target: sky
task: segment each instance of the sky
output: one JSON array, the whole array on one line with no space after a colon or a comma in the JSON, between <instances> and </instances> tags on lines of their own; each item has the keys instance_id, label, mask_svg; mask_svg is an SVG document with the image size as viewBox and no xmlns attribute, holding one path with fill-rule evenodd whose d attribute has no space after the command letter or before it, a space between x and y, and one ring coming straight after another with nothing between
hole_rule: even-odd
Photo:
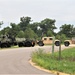
<instances>
[{"instance_id":1,"label":"sky","mask_svg":"<svg viewBox=\"0 0 75 75\"><path fill-rule=\"evenodd\" d=\"M3 21L4 23L0 29L4 29L2 28L9 26L12 21L12 23L16 23L16 24L20 22L20 18L24 16L24 17L28 16L29 18L30 16L33 21L34 22L39 22L45 19L46 18L54 19L56 20L55 25L55 26L58 28L54 31L57 32L59 31L59 27L60 27L65 24L71 24L75 26L75 0L0 0L0 21Z\"/></svg>"}]
</instances>

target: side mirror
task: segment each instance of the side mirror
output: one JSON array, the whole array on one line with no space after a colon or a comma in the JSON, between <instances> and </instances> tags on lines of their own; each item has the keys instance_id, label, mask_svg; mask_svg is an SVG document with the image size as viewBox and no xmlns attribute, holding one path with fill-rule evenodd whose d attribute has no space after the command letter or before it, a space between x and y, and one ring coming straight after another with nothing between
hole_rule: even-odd
<instances>
[{"instance_id":1,"label":"side mirror","mask_svg":"<svg viewBox=\"0 0 75 75\"><path fill-rule=\"evenodd\" d=\"M60 41L58 39L56 42L55 40L55 45L58 46L60 46Z\"/></svg>"},{"instance_id":2,"label":"side mirror","mask_svg":"<svg viewBox=\"0 0 75 75\"><path fill-rule=\"evenodd\" d=\"M69 46L70 45L69 41L65 41L64 44L65 46Z\"/></svg>"}]
</instances>

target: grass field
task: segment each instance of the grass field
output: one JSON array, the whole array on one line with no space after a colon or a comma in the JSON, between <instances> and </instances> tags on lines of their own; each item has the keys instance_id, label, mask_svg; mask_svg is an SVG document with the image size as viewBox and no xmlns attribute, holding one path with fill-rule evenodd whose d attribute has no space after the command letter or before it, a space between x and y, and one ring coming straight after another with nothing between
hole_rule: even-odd
<instances>
[{"instance_id":1,"label":"grass field","mask_svg":"<svg viewBox=\"0 0 75 75\"><path fill-rule=\"evenodd\" d=\"M60 61L59 58L59 53L57 52L52 55L53 54L42 52L44 51L40 49L37 51L32 53L32 61L36 63L38 65L45 68L46 69L50 70L54 70L66 73L70 74L74 74L75 75L75 46L74 48L64 49L61 54L62 56Z\"/></svg>"}]
</instances>

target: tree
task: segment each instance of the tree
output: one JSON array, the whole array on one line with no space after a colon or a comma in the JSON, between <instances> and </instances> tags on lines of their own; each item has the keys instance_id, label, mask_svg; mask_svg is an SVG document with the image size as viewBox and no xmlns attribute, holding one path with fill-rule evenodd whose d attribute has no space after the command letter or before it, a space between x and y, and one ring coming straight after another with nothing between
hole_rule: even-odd
<instances>
[{"instance_id":1,"label":"tree","mask_svg":"<svg viewBox=\"0 0 75 75\"><path fill-rule=\"evenodd\" d=\"M53 34L51 30L48 30L47 32L47 36L53 36Z\"/></svg>"},{"instance_id":2,"label":"tree","mask_svg":"<svg viewBox=\"0 0 75 75\"><path fill-rule=\"evenodd\" d=\"M61 42L64 43L64 40L68 39L67 38L65 34L61 34Z\"/></svg>"},{"instance_id":3,"label":"tree","mask_svg":"<svg viewBox=\"0 0 75 75\"><path fill-rule=\"evenodd\" d=\"M1 34L6 35L8 35L10 32L10 27L8 27L4 28L2 31L1 29Z\"/></svg>"},{"instance_id":4,"label":"tree","mask_svg":"<svg viewBox=\"0 0 75 75\"><path fill-rule=\"evenodd\" d=\"M75 28L74 26L72 33L72 37L75 37Z\"/></svg>"},{"instance_id":5,"label":"tree","mask_svg":"<svg viewBox=\"0 0 75 75\"><path fill-rule=\"evenodd\" d=\"M65 24L60 27L60 31L59 34L65 34L66 36L67 37L72 38L73 34L74 31L75 33L74 29L74 25L69 24Z\"/></svg>"},{"instance_id":6,"label":"tree","mask_svg":"<svg viewBox=\"0 0 75 75\"><path fill-rule=\"evenodd\" d=\"M42 33L42 31L40 27L40 23L36 22L33 23L28 26L39 36L37 37L41 37Z\"/></svg>"},{"instance_id":7,"label":"tree","mask_svg":"<svg viewBox=\"0 0 75 75\"><path fill-rule=\"evenodd\" d=\"M26 28L25 33L25 38L32 39L34 38L35 40L37 37L37 36L34 31L30 28Z\"/></svg>"},{"instance_id":8,"label":"tree","mask_svg":"<svg viewBox=\"0 0 75 75\"><path fill-rule=\"evenodd\" d=\"M14 23L10 23L11 27L10 32L9 34L16 37L16 36L20 30L20 27Z\"/></svg>"},{"instance_id":9,"label":"tree","mask_svg":"<svg viewBox=\"0 0 75 75\"><path fill-rule=\"evenodd\" d=\"M16 37L23 38L25 38L25 34L24 31L19 31Z\"/></svg>"},{"instance_id":10,"label":"tree","mask_svg":"<svg viewBox=\"0 0 75 75\"><path fill-rule=\"evenodd\" d=\"M31 24L30 25L29 27L36 33L38 29L39 23L37 22L35 22Z\"/></svg>"},{"instance_id":11,"label":"tree","mask_svg":"<svg viewBox=\"0 0 75 75\"><path fill-rule=\"evenodd\" d=\"M43 20L42 20L40 24L41 29L42 27L42 32L45 32L46 36L47 34L48 29L49 30L53 33L54 33L54 29L56 29L55 24L56 21L48 18L47 18Z\"/></svg>"},{"instance_id":12,"label":"tree","mask_svg":"<svg viewBox=\"0 0 75 75\"><path fill-rule=\"evenodd\" d=\"M56 37L56 39L61 40L62 43L64 43L64 40L68 39L67 38L65 34L60 34L62 35L57 34Z\"/></svg>"},{"instance_id":13,"label":"tree","mask_svg":"<svg viewBox=\"0 0 75 75\"><path fill-rule=\"evenodd\" d=\"M60 35L58 33L56 36L56 39L60 40Z\"/></svg>"},{"instance_id":14,"label":"tree","mask_svg":"<svg viewBox=\"0 0 75 75\"><path fill-rule=\"evenodd\" d=\"M31 21L31 17L21 17L20 19L21 23L20 21L19 25L21 29L21 30L25 31L27 26L29 25Z\"/></svg>"}]
</instances>

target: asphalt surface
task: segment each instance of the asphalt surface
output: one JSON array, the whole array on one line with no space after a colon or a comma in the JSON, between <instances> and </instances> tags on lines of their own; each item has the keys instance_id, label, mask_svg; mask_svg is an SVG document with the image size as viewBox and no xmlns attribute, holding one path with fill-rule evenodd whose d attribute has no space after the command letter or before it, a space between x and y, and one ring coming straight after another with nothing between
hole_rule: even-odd
<instances>
[{"instance_id":1,"label":"asphalt surface","mask_svg":"<svg viewBox=\"0 0 75 75\"><path fill-rule=\"evenodd\" d=\"M45 50L46 51L51 52L52 51L52 47L50 46L38 47L40 46L37 46L33 47L28 47L18 48L8 49L4 49L0 50L0 74L6 74L4 75L9 74L17 74L32 75L53 75L55 74L51 74L44 71L38 69L32 66L29 62L30 58L31 60L31 55L33 51L38 50L38 48L41 48ZM60 48L57 47L55 47L55 51L56 51ZM66 47L61 47L64 48Z\"/></svg>"}]
</instances>

